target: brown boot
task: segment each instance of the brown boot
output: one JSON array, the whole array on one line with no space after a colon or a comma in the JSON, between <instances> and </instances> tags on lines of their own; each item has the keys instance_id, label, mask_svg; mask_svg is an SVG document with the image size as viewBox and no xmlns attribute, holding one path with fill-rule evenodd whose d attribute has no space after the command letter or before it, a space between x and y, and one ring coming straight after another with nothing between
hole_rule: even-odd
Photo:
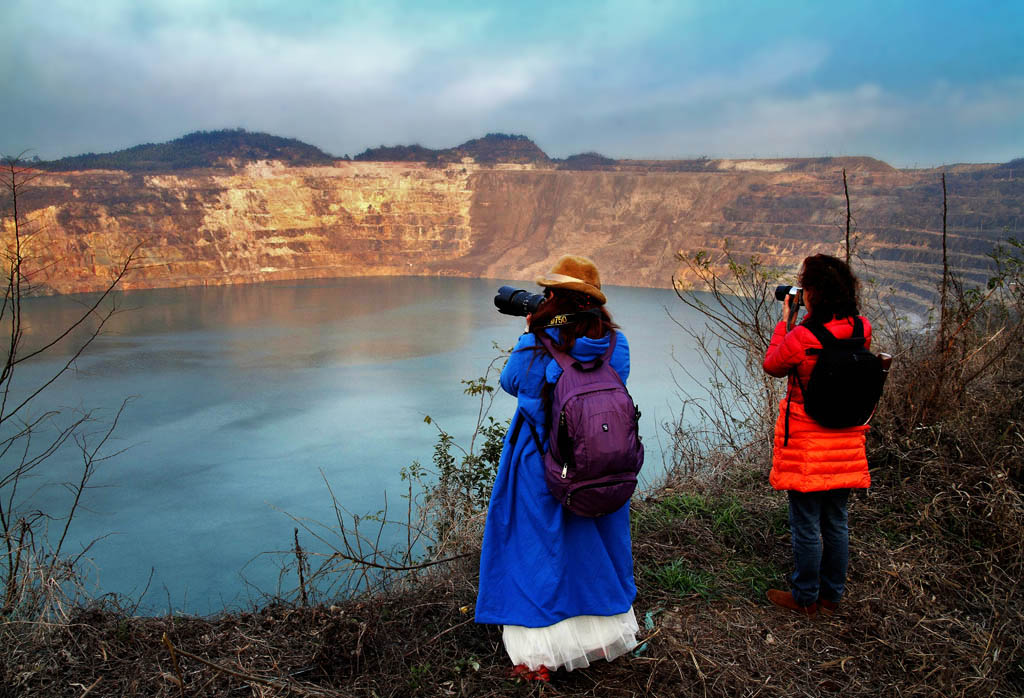
<instances>
[{"instance_id":1,"label":"brown boot","mask_svg":"<svg viewBox=\"0 0 1024 698\"><path fill-rule=\"evenodd\" d=\"M778 606L800 613L809 617L813 617L817 612L818 608L817 603L812 603L807 606L803 606L797 603L793 597L791 592L773 589L769 589L766 594L769 601Z\"/></svg>"},{"instance_id":2,"label":"brown boot","mask_svg":"<svg viewBox=\"0 0 1024 698\"><path fill-rule=\"evenodd\" d=\"M831 616L837 611L839 605L838 603L819 598L817 602L818 610L822 615Z\"/></svg>"}]
</instances>

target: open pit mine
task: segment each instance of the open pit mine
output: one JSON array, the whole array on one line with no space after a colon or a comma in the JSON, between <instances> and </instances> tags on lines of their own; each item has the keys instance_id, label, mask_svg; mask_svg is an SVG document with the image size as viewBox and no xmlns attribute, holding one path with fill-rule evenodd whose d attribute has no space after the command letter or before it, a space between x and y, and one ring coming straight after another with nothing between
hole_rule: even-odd
<instances>
[{"instance_id":1,"label":"open pit mine","mask_svg":"<svg viewBox=\"0 0 1024 698\"><path fill-rule=\"evenodd\" d=\"M943 172L948 194L947 243L951 268L970 284L984 284L992 271L991 250L1024 228L1024 166L1020 160L1005 164L952 166L939 170L899 170L871 158L618 162L595 169L566 169L564 163L484 164L467 159L444 163L335 161L326 165L296 166L268 160L210 168L147 173L106 170L42 172L20 190L19 209L26 266L34 292L69 294L105 289L131 250L136 250L123 289L226 284L364 275L441 275L531 280L565 252L584 253L597 261L606 284L664 287L693 281L679 255L721 251L725 244L741 261L755 254L765 265L792 273L804 256L817 252L843 254L847 213L842 172L846 170L851 206L853 251L860 276L893 293L908 310L921 311L932 300L942 272ZM14 224L7 218L4 231L10 238Z\"/></svg>"}]
</instances>

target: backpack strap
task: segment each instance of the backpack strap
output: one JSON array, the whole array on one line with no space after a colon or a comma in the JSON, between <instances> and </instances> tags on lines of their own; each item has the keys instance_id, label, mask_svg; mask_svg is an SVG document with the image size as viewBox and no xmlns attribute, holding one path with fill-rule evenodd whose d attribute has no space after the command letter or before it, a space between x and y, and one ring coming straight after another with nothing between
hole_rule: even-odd
<instances>
[{"instance_id":1,"label":"backpack strap","mask_svg":"<svg viewBox=\"0 0 1024 698\"><path fill-rule=\"evenodd\" d=\"M544 347L552 357L564 371L573 366L584 371L589 371L594 370L609 360L615 348L617 340L617 334L613 329L610 334L610 341L608 347L602 356L590 362L582 362L568 354L557 349L554 344L553 340L548 336L546 332L541 332L539 337Z\"/></svg>"},{"instance_id":2,"label":"backpack strap","mask_svg":"<svg viewBox=\"0 0 1024 698\"><path fill-rule=\"evenodd\" d=\"M807 355L822 354L823 348L838 341L833 334L820 323L812 321L806 321L800 324L811 332L822 346L822 349L813 348L805 350ZM793 366L789 373L789 379L790 383L787 389L786 409L784 431L784 446L788 445L790 419L791 390L794 380L804 394L804 387L799 377L797 366ZM863 329L859 316L855 322L854 333L863 336Z\"/></svg>"},{"instance_id":3,"label":"backpack strap","mask_svg":"<svg viewBox=\"0 0 1024 698\"><path fill-rule=\"evenodd\" d=\"M510 447L514 448L524 422L526 423L530 431L536 445L538 452L543 456L544 450L541 440L538 435L536 430L527 417L517 410L514 419L515 423L509 443Z\"/></svg>"},{"instance_id":4,"label":"backpack strap","mask_svg":"<svg viewBox=\"0 0 1024 698\"><path fill-rule=\"evenodd\" d=\"M835 343L837 341L834 335L822 324L815 322L808 322L803 324L806 329L811 332L823 348ZM810 349L808 353L820 353L820 350Z\"/></svg>"},{"instance_id":5,"label":"backpack strap","mask_svg":"<svg viewBox=\"0 0 1024 698\"><path fill-rule=\"evenodd\" d=\"M813 321L802 323L804 327L809 330L822 345L823 348L838 341L834 335L822 324ZM852 333L849 339L853 340L858 339L862 339L862 347L865 337L863 323L861 316L855 316ZM821 353L818 350L810 349L807 353Z\"/></svg>"},{"instance_id":6,"label":"backpack strap","mask_svg":"<svg viewBox=\"0 0 1024 698\"><path fill-rule=\"evenodd\" d=\"M531 422L524 417L524 421L526 421L530 430L532 436L534 440L538 453L543 457L545 450L543 446L542 442L534 426Z\"/></svg>"}]
</instances>

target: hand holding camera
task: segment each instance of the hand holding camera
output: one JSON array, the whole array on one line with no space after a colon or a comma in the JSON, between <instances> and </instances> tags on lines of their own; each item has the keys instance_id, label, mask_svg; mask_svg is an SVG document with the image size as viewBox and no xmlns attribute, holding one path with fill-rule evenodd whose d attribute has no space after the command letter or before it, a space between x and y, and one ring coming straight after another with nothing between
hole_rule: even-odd
<instances>
[{"instance_id":1,"label":"hand holding camera","mask_svg":"<svg viewBox=\"0 0 1024 698\"><path fill-rule=\"evenodd\" d=\"M799 308L803 303L803 290L801 287L786 285L778 285L775 290L775 298L783 303L782 320L787 323L787 328L790 329L795 325L795 321L799 312Z\"/></svg>"}]
</instances>

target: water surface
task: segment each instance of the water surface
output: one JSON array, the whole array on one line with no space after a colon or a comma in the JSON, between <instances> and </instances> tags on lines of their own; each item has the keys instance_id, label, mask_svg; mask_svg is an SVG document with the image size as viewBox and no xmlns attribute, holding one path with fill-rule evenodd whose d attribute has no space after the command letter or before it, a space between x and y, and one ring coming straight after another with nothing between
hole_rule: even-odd
<instances>
[{"instance_id":1,"label":"water surface","mask_svg":"<svg viewBox=\"0 0 1024 698\"><path fill-rule=\"evenodd\" d=\"M283 512L326 522L334 518L321 470L348 511L371 513L383 508L385 491L392 506L401 501L400 469L415 460L429 464L437 429L423 421L429 415L462 442L475 424L478 401L463 394L461 380L480 376L497 353L492 344L511 348L522 329L522 319L499 315L491 305L495 289L504 282L532 290L532 284L486 280L419 278L369 278L128 292L119 296L120 311L69 373L48 388L32 410L63 409L60 419L90 408L98 418L92 443L124 398L132 396L106 452L128 449L101 465L71 531L71 553L101 537L89 552L101 591L137 596L153 576L142 610L206 613L247 602L253 590L275 591L278 565L260 552L291 548L293 523ZM628 387L643 411L642 430L648 452L645 473L650 480L662 464L660 424L673 418L679 406L673 374L673 357L692 357L688 337L668 318L666 307L683 323L694 320L671 291L609 287L609 307L630 341L633 367ZM58 511L69 495L59 482L74 478L82 455L67 443L32 480L32 505L48 512ZM70 321L81 308L81 297L33 299L29 304L30 344ZM72 344L66 342L19 372L14 389L25 390L68 360ZM515 401L502 392L493 404L495 417L509 418Z\"/></svg>"}]
</instances>

